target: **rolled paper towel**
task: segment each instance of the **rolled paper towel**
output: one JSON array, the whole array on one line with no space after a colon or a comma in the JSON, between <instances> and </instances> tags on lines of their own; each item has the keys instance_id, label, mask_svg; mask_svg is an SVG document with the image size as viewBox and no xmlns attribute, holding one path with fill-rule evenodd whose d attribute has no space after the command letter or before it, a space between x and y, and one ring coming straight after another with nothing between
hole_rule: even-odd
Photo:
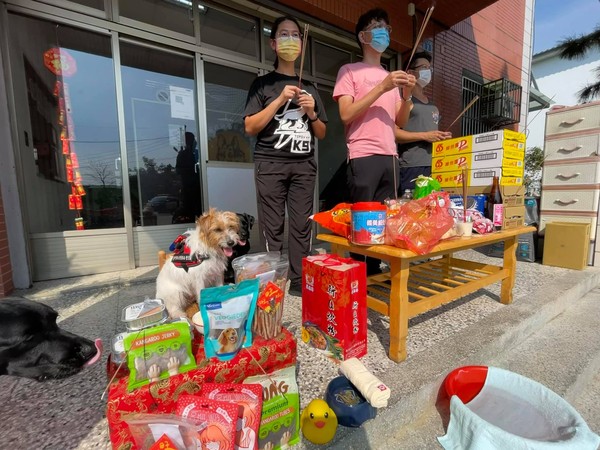
<instances>
[{"instance_id":1,"label":"rolled paper towel","mask_svg":"<svg viewBox=\"0 0 600 450\"><path fill-rule=\"evenodd\" d=\"M390 389L380 380L371 373L358 358L351 358L340 363L340 372L349 379L352 383L372 406L377 408L386 407L391 393Z\"/></svg>"}]
</instances>

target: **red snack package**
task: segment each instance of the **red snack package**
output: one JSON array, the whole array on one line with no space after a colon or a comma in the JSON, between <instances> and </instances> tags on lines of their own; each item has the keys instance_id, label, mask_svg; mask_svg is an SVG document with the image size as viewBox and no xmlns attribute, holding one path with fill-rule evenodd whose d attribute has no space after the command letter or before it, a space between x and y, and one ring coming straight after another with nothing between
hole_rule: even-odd
<instances>
[{"instance_id":1,"label":"red snack package","mask_svg":"<svg viewBox=\"0 0 600 450\"><path fill-rule=\"evenodd\" d=\"M151 446L149 450L180 450L166 434L163 434L159 440L157 441Z\"/></svg>"},{"instance_id":2,"label":"red snack package","mask_svg":"<svg viewBox=\"0 0 600 450\"><path fill-rule=\"evenodd\" d=\"M202 448L207 448L211 444L217 444L220 450L234 450L234 445L239 406L232 403L223 402L191 395L181 395L177 401L176 408L176 414L195 423L197 427L198 438Z\"/></svg>"},{"instance_id":3,"label":"red snack package","mask_svg":"<svg viewBox=\"0 0 600 450\"><path fill-rule=\"evenodd\" d=\"M263 389L262 385L256 384L236 384L214 383L203 383L199 396L205 398L234 404L239 407L237 424L236 428L235 449L246 450L258 450L258 441L257 437L259 428L262 411L262 401Z\"/></svg>"},{"instance_id":4,"label":"red snack package","mask_svg":"<svg viewBox=\"0 0 600 450\"><path fill-rule=\"evenodd\" d=\"M351 203L340 203L331 210L317 213L309 217L324 227L336 234L349 239L351 228Z\"/></svg>"}]
</instances>

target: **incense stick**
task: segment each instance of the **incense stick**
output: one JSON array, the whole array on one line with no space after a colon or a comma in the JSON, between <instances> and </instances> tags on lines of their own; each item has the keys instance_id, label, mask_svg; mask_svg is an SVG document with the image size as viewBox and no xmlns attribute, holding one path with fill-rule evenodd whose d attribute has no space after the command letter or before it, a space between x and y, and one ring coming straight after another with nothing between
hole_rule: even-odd
<instances>
[{"instance_id":1,"label":"incense stick","mask_svg":"<svg viewBox=\"0 0 600 450\"><path fill-rule=\"evenodd\" d=\"M462 173L463 195L463 222L466 223L467 221L467 194L468 196L467 187L467 180L468 174L466 165L463 165L462 169Z\"/></svg>"},{"instance_id":2,"label":"incense stick","mask_svg":"<svg viewBox=\"0 0 600 450\"><path fill-rule=\"evenodd\" d=\"M409 59L408 62L405 67L407 68L410 67L410 64L417 48L421 38L423 34L427 24L432 14L434 7L435 6L430 6L426 11L423 22L420 29L415 42Z\"/></svg>"},{"instance_id":3,"label":"incense stick","mask_svg":"<svg viewBox=\"0 0 600 450\"><path fill-rule=\"evenodd\" d=\"M477 94L465 108L456 118L447 128L446 131L449 131L452 126L458 120L465 114L468 109L473 106L473 105L479 98L479 96Z\"/></svg>"},{"instance_id":4,"label":"incense stick","mask_svg":"<svg viewBox=\"0 0 600 450\"><path fill-rule=\"evenodd\" d=\"M301 59L299 71L299 83L298 87L302 89L302 83L301 85L303 68L305 54L308 35L309 24L305 24L304 29L302 48L301 55Z\"/></svg>"}]
</instances>

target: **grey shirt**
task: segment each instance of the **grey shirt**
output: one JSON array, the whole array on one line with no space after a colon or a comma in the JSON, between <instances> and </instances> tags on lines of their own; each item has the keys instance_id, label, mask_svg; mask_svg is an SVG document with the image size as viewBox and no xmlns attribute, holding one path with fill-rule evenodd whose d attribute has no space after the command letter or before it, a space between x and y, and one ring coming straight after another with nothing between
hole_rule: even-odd
<instances>
[{"instance_id":1,"label":"grey shirt","mask_svg":"<svg viewBox=\"0 0 600 450\"><path fill-rule=\"evenodd\" d=\"M425 104L413 96L413 106L407 124L402 128L406 131L415 132L420 132L438 130L439 116L439 109L432 103ZM399 158L401 167L431 166L432 158L432 143L425 141L417 141L398 145Z\"/></svg>"}]
</instances>

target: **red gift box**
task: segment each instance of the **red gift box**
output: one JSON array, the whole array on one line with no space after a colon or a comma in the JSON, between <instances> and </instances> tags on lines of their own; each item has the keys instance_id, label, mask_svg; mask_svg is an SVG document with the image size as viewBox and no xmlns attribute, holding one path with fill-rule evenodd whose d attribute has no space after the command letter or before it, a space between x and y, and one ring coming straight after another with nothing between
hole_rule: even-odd
<instances>
[{"instance_id":1,"label":"red gift box","mask_svg":"<svg viewBox=\"0 0 600 450\"><path fill-rule=\"evenodd\" d=\"M361 357L367 353L367 316L366 293L366 266L364 262L359 262L349 258L343 258L336 255L316 255L303 258L302 319L302 340L312 346L322 351L331 358L338 361L354 357Z\"/></svg>"},{"instance_id":2,"label":"red gift box","mask_svg":"<svg viewBox=\"0 0 600 450\"><path fill-rule=\"evenodd\" d=\"M128 377L118 378L109 388L106 417L108 422L111 442L114 450L136 450L137 447L127 425L122 419L122 414L135 413L157 413L174 414L177 399L183 394L198 394L203 383L241 383L246 377L272 372L296 363L296 342L292 334L283 327L281 333L273 339L266 340L257 336L253 338L253 347L241 350L231 361L220 361L216 358L206 359L200 339L193 342L194 353L197 363L197 368L139 388L128 393L127 386ZM108 375L112 377L110 360Z\"/></svg>"}]
</instances>

